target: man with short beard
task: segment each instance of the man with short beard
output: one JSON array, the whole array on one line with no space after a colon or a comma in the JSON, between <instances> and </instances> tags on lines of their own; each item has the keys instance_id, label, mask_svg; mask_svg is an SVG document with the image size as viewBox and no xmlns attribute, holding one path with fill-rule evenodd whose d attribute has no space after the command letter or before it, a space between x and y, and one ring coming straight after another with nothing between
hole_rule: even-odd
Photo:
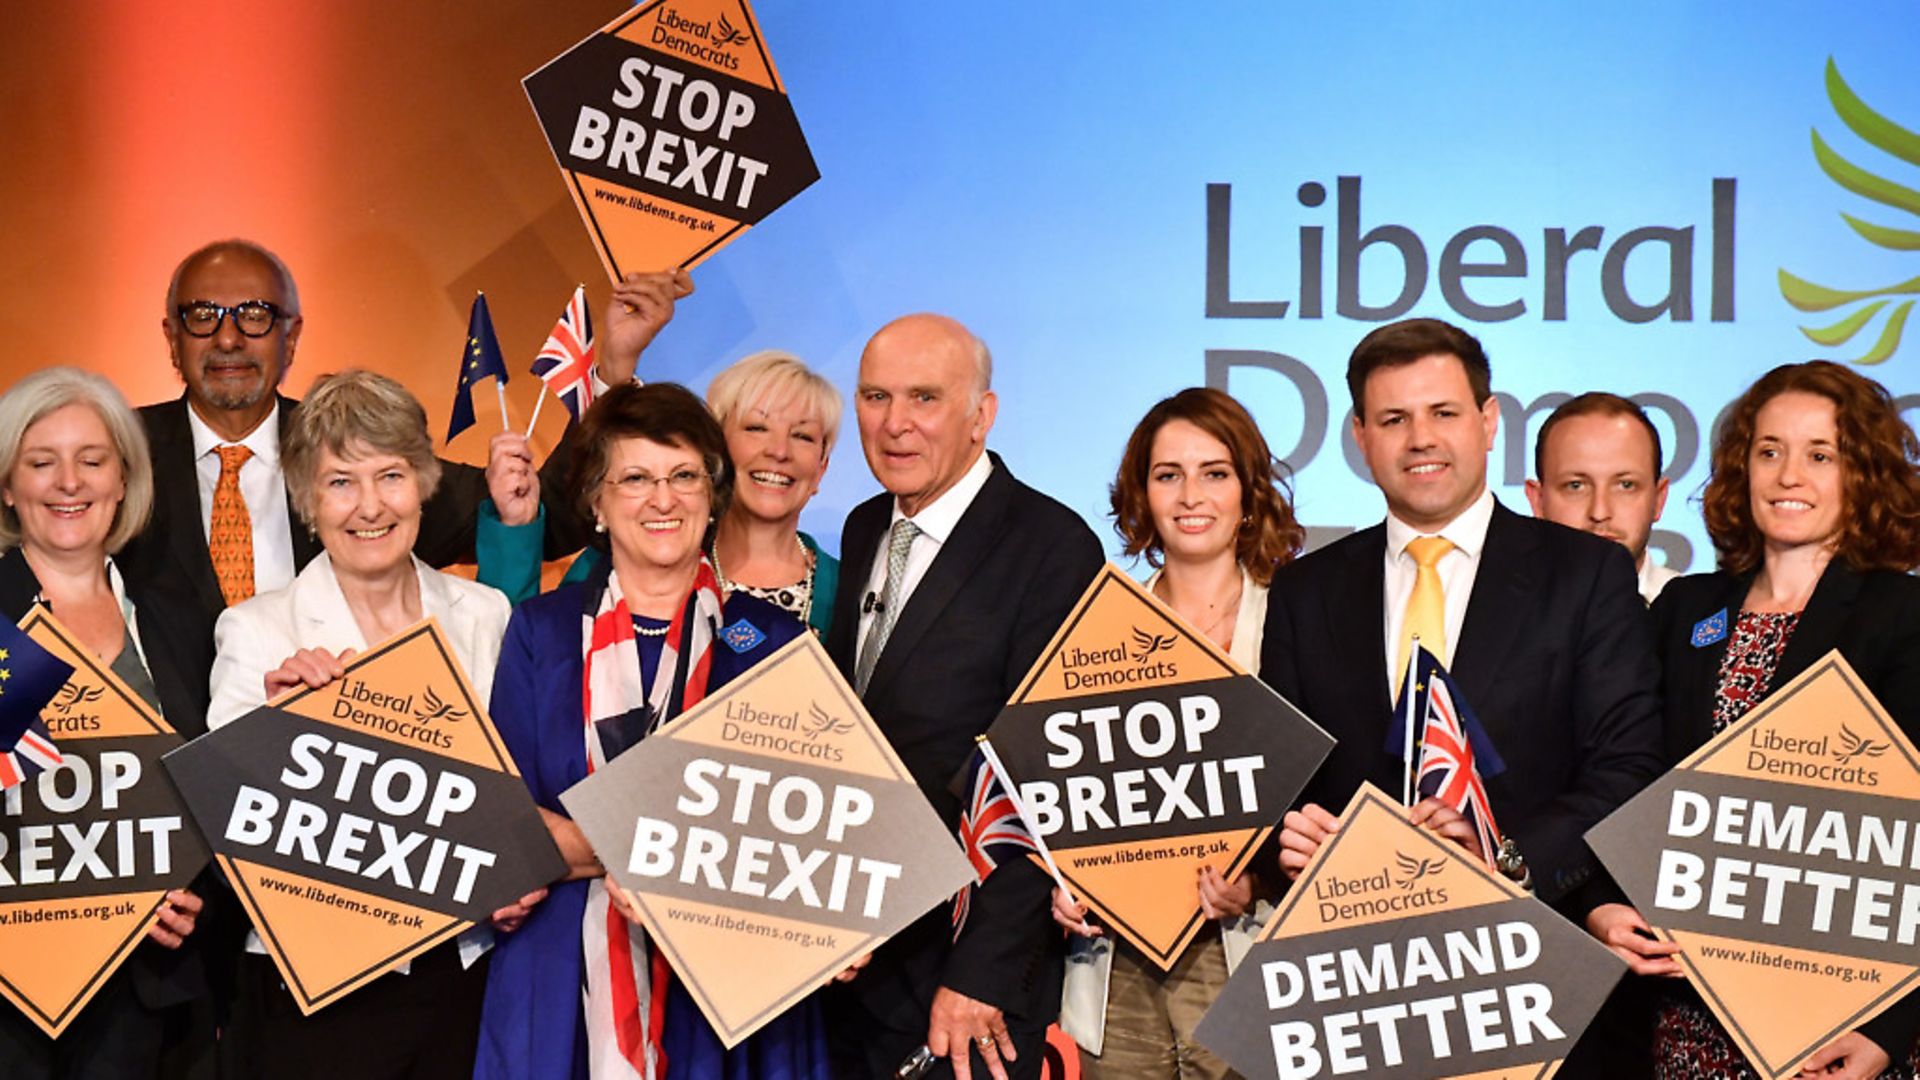
<instances>
[{"instance_id":1,"label":"man with short beard","mask_svg":"<svg viewBox=\"0 0 1920 1080\"><path fill-rule=\"evenodd\" d=\"M253 595L283 588L319 552L319 544L293 518L280 468L280 435L298 402L277 392L293 360L304 322L293 277L279 257L254 242L236 239L214 242L188 255L175 271L168 288L162 326L173 365L185 385L182 397L138 409L147 430L158 489L149 526L115 558L118 566L136 581L171 577L212 614ZM477 509L489 493L489 471L444 460L442 480L424 510L415 554L435 568L472 558ZM557 503L548 510L547 547L553 557L584 545L587 528L570 509ZM500 436L492 451L496 482L506 482L524 448ZM544 490L560 492L564 442L543 467Z\"/></svg>"}]
</instances>

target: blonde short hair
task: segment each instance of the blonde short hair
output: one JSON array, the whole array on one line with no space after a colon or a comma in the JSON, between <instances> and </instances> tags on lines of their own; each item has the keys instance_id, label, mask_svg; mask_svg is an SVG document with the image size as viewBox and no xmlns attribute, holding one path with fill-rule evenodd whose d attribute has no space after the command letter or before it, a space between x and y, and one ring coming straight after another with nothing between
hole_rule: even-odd
<instances>
[{"instance_id":1,"label":"blonde short hair","mask_svg":"<svg viewBox=\"0 0 1920 1080\"><path fill-rule=\"evenodd\" d=\"M0 477L10 477L18 462L27 429L51 413L69 405L80 404L91 407L102 421L122 462L125 493L106 540L106 551L116 553L145 527L153 505L154 485L149 445L145 429L118 389L106 377L69 366L57 366L28 374L0 397ZM19 515L11 506L0 506L0 546L13 547L22 541Z\"/></svg>"},{"instance_id":2,"label":"blonde short hair","mask_svg":"<svg viewBox=\"0 0 1920 1080\"><path fill-rule=\"evenodd\" d=\"M795 399L820 420L823 430L823 455L829 455L836 440L843 413L843 401L837 389L825 378L811 369L795 355L779 350L765 350L743 357L714 377L708 388L707 401L709 408L724 428L736 411Z\"/></svg>"},{"instance_id":3,"label":"blonde short hair","mask_svg":"<svg viewBox=\"0 0 1920 1080\"><path fill-rule=\"evenodd\" d=\"M422 503L431 498L441 476L441 465L434 452L423 406L405 387L391 378L365 369L350 369L318 378L286 424L282 449L282 469L295 511L311 526L316 502L314 490L320 454L323 450L343 458L361 457L370 453L391 454L406 460L415 470Z\"/></svg>"}]
</instances>

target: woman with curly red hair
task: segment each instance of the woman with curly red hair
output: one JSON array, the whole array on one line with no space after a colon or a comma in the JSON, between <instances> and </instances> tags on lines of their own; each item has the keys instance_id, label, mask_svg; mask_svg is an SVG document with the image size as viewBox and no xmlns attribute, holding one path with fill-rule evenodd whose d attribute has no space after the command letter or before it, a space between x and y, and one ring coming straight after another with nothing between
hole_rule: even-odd
<instances>
[{"instance_id":1,"label":"woman with curly red hair","mask_svg":"<svg viewBox=\"0 0 1920 1080\"><path fill-rule=\"evenodd\" d=\"M1836 648L1910 737L1920 737L1920 581L1907 573L1920 564L1920 443L1883 386L1837 363L1815 361L1774 368L1734 402L1715 441L1703 506L1707 529L1720 558L1717 572L1674 580L1652 607L1660 641L1668 763L1679 761ZM1677 946L1645 938L1641 916L1623 904L1607 904L1589 916L1590 927L1640 974L1675 977L1658 1003L1654 1050L1656 1077L1752 1077L1756 1075L1699 997L1678 980ZM1806 1072L1861 1077L1912 1077L1910 1055L1920 1031L1920 994L1910 994L1876 1018L1821 1049L1805 1065Z\"/></svg>"},{"instance_id":2,"label":"woman with curly red hair","mask_svg":"<svg viewBox=\"0 0 1920 1080\"><path fill-rule=\"evenodd\" d=\"M1297 555L1306 536L1290 505L1284 471L1244 407L1227 394L1210 388L1189 388L1155 404L1136 427L1127 444L1111 493L1113 523L1128 555L1143 556L1157 569L1146 585L1194 629L1220 646L1248 671L1257 670L1268 585L1276 569ZM1201 933L1167 972L1087 922L1087 910L1055 891L1054 919L1079 937L1070 959L1061 1022L1083 1047L1082 1072L1086 1077L1225 1077L1226 1066L1192 1040L1193 1030L1250 944L1259 922L1254 912L1258 884L1251 872L1229 881L1210 865L1201 869L1198 885L1203 911L1219 923L1220 933Z\"/></svg>"}]
</instances>

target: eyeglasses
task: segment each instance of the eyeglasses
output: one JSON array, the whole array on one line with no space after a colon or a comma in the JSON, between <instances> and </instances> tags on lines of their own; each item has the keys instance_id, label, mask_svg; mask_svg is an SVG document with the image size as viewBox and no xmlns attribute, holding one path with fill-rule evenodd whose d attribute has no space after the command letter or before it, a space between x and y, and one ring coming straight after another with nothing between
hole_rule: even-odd
<instances>
[{"instance_id":1,"label":"eyeglasses","mask_svg":"<svg viewBox=\"0 0 1920 1080\"><path fill-rule=\"evenodd\" d=\"M658 484L665 483L675 494L690 495L702 492L709 477L707 472L691 468L681 468L661 477L656 477L643 472L635 472L603 482L626 498L638 499L648 497Z\"/></svg>"},{"instance_id":2,"label":"eyeglasses","mask_svg":"<svg viewBox=\"0 0 1920 1080\"><path fill-rule=\"evenodd\" d=\"M182 326L189 335L200 338L210 337L217 333L224 319L231 314L236 328L245 336L254 338L263 337L272 331L277 320L288 315L272 302L261 300L249 300L230 306L204 301L197 301L177 306L176 312Z\"/></svg>"}]
</instances>

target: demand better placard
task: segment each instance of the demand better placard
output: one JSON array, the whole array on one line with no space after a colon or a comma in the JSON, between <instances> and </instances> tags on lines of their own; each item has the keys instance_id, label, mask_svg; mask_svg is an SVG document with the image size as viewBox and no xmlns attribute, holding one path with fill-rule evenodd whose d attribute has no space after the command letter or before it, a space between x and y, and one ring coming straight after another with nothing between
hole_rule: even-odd
<instances>
[{"instance_id":1,"label":"demand better placard","mask_svg":"<svg viewBox=\"0 0 1920 1080\"><path fill-rule=\"evenodd\" d=\"M656 0L636 6L523 80L523 84L602 261L615 282L629 272L693 267L817 180L819 174L746 0Z\"/></svg>"},{"instance_id":2,"label":"demand better placard","mask_svg":"<svg viewBox=\"0 0 1920 1080\"><path fill-rule=\"evenodd\" d=\"M1870 1019L1914 987L1920 959L1920 756L1838 652L1832 652L1725 730L1589 832L1587 841L1659 937L1684 946L1677 958L1695 987L1761 1076L1792 1077L1802 1059Z\"/></svg>"},{"instance_id":3,"label":"demand better placard","mask_svg":"<svg viewBox=\"0 0 1920 1080\"><path fill-rule=\"evenodd\" d=\"M987 734L1010 776L1030 825L1047 845L1076 896L1163 969L1170 967L1203 923L1196 874L1208 864L1229 880L1241 872L1334 744L1330 736L1232 660L1118 568L1109 563L1094 580Z\"/></svg>"},{"instance_id":4,"label":"demand better placard","mask_svg":"<svg viewBox=\"0 0 1920 1080\"><path fill-rule=\"evenodd\" d=\"M812 635L804 634L562 795L562 801L616 882L635 894L652 943L663 951L725 1045L734 1045L975 878L956 841Z\"/></svg>"},{"instance_id":5,"label":"demand better placard","mask_svg":"<svg viewBox=\"0 0 1920 1080\"><path fill-rule=\"evenodd\" d=\"M41 713L65 763L5 792L0 820L0 992L51 1037L57 1037L147 934L168 890L187 886L206 863L209 853L161 764L161 756L184 742L158 714L37 605L19 625L31 638L73 668L73 675Z\"/></svg>"},{"instance_id":6,"label":"demand better placard","mask_svg":"<svg viewBox=\"0 0 1920 1080\"><path fill-rule=\"evenodd\" d=\"M164 760L303 1013L311 1013L565 874L565 866L517 770L434 620L429 619L348 662L344 676L319 689L299 688L168 755Z\"/></svg>"},{"instance_id":7,"label":"demand better placard","mask_svg":"<svg viewBox=\"0 0 1920 1080\"><path fill-rule=\"evenodd\" d=\"M1553 1075L1624 970L1624 964L1591 937L1454 843L1406 822L1406 809L1373 786L1364 784L1341 816L1341 827L1315 855L1196 1031L1196 1037L1250 1080L1364 1076L1374 1080L1432 1080L1446 1076L1479 1080L1538 1080Z\"/></svg>"}]
</instances>

